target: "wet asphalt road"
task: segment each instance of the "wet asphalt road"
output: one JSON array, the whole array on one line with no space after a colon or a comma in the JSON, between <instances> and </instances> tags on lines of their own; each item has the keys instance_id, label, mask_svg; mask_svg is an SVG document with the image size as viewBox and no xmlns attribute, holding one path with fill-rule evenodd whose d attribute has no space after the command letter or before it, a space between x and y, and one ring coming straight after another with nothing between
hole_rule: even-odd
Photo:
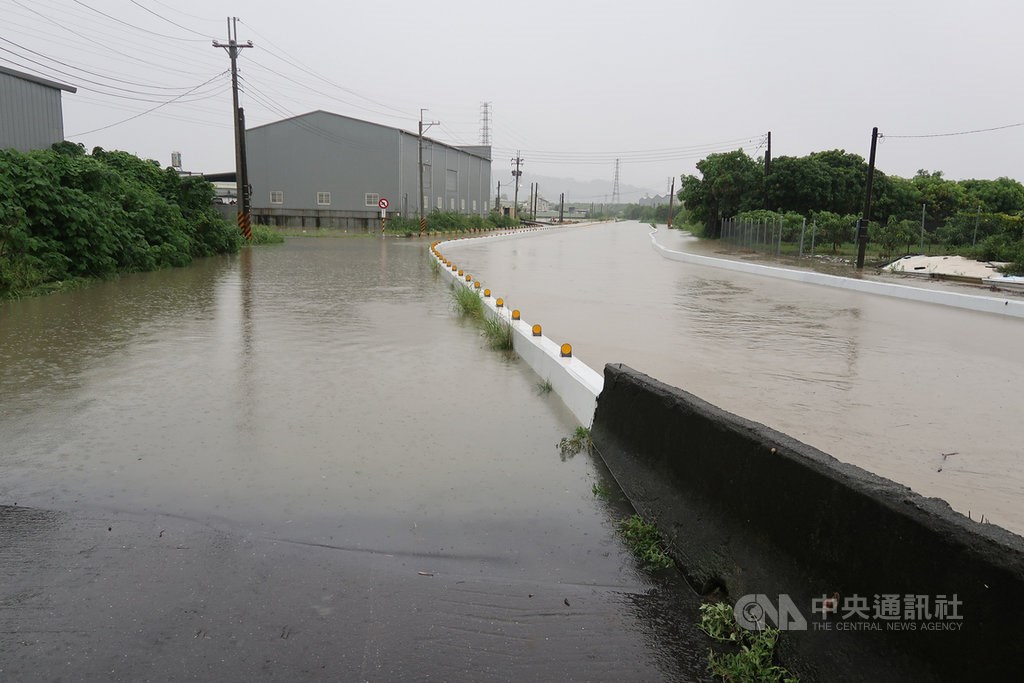
<instances>
[{"instance_id":1,"label":"wet asphalt road","mask_svg":"<svg viewBox=\"0 0 1024 683\"><path fill-rule=\"evenodd\" d=\"M585 454L562 460L555 444L576 426L558 398L537 392L537 377L522 364L485 349L474 329L455 318L418 240L302 239L176 270L134 275L69 294L0 304L0 650L0 681L269 680L705 680L706 639L696 631L698 600L676 573L656 577L639 569L614 528L629 506L595 497L594 484L615 488L597 461Z\"/></svg>"}]
</instances>

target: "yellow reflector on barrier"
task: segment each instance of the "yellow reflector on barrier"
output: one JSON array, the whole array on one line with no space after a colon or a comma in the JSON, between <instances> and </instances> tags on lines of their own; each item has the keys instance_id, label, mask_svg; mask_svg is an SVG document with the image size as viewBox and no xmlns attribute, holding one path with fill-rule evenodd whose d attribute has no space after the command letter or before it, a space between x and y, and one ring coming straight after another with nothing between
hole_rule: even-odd
<instances>
[{"instance_id":1,"label":"yellow reflector on barrier","mask_svg":"<svg viewBox=\"0 0 1024 683\"><path fill-rule=\"evenodd\" d=\"M572 357L572 346L568 343L563 343L561 346L561 357L566 357L564 358Z\"/></svg>"},{"instance_id":2,"label":"yellow reflector on barrier","mask_svg":"<svg viewBox=\"0 0 1024 683\"><path fill-rule=\"evenodd\" d=\"M540 324L535 324L532 328L532 332L533 336L537 337L542 336L542 328Z\"/></svg>"}]
</instances>

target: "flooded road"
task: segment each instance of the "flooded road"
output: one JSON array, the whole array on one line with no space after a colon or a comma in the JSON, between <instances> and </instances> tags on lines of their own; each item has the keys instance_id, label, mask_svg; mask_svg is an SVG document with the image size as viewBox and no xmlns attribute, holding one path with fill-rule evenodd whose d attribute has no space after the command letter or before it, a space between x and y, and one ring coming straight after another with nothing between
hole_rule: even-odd
<instances>
[{"instance_id":1,"label":"flooded road","mask_svg":"<svg viewBox=\"0 0 1024 683\"><path fill-rule=\"evenodd\" d=\"M648 225L631 222L538 233L508 241L468 241L446 245L445 254L522 312L524 321L543 324L545 334L558 343L571 342L576 356L599 371L608 362L622 362L732 412L783 431L834 456L905 484L924 495L940 497L962 512L1024 534L1024 429L1019 419L1024 370L1020 347L1024 326L1020 320L669 261L659 256L650 245ZM659 242L672 249L688 249L686 236L660 229Z\"/></svg>"},{"instance_id":2,"label":"flooded road","mask_svg":"<svg viewBox=\"0 0 1024 683\"><path fill-rule=\"evenodd\" d=\"M0 557L7 577L0 591L0 679L137 680L147 679L504 680L691 680L705 677L705 646L694 648L697 600L681 582L640 572L613 527L623 507L595 498L591 488L606 475L586 454L562 461L555 444L576 426L557 396L537 394L537 378L525 365L485 349L475 330L454 317L443 282L431 272L422 241L354 238L289 240L284 246L246 250L237 257L204 260L189 268L129 276L76 292L0 305Z\"/></svg>"}]
</instances>

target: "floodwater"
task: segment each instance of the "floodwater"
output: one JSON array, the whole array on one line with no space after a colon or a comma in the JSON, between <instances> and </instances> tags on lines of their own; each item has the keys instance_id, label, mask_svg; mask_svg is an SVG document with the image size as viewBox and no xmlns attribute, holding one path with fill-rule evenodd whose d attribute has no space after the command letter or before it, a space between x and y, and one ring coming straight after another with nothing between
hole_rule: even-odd
<instances>
[{"instance_id":1,"label":"floodwater","mask_svg":"<svg viewBox=\"0 0 1024 683\"><path fill-rule=\"evenodd\" d=\"M444 280L432 274L423 241L348 238L289 240L285 245L245 250L237 257L206 259L191 267L129 276L76 292L0 304L0 552L6 575L0 594L0 677L82 680L202 679L453 680L691 680L705 677L705 643L694 648L697 600L676 576L653 578L637 568L613 526L628 510L595 497L591 487L607 476L586 453L563 461L555 444L576 426L557 396L538 394L536 376L522 363L486 349L476 332L451 312Z\"/></svg>"},{"instance_id":2,"label":"floodwater","mask_svg":"<svg viewBox=\"0 0 1024 683\"><path fill-rule=\"evenodd\" d=\"M542 324L546 335L558 343L571 342L575 356L600 371L604 364L622 362L732 412L777 429L843 460L904 484L924 495L943 498L961 512L1024 534L1024 425L1020 418L1024 383L1023 320L703 267L662 259L650 245L648 225L628 222L534 233L511 241L465 241L446 246L443 253L522 313L523 321ZM660 228L658 242L672 249L702 249L681 233Z\"/></svg>"}]
</instances>

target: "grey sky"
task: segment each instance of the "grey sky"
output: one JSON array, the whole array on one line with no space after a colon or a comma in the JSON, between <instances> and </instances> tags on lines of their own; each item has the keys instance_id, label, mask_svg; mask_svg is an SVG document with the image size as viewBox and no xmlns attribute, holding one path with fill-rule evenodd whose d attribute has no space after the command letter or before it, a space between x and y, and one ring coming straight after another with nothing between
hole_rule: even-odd
<instances>
[{"instance_id":1,"label":"grey sky","mask_svg":"<svg viewBox=\"0 0 1024 683\"><path fill-rule=\"evenodd\" d=\"M250 127L318 108L415 131L420 106L443 124L428 135L456 144L476 144L480 137L480 102L492 102L493 181L509 181L509 158L520 148L525 161L523 184L532 174L612 181L615 157L621 158L620 183L664 193L670 176L694 172L694 163L709 152L739 148L758 153L763 134L771 129L775 156L839 148L867 156L872 125L890 136L958 132L1024 122L1024 91L1019 84L1024 55L1024 4L1006 0L729 1L707 2L633 0L629 2L538 0L496 3L467 0L345 2L295 0L0 0L6 18L0 29L0 63L78 86L78 94L64 96L66 134L90 148L122 149L169 164L171 150L182 151L186 170L230 170L233 166L227 54L211 47L211 39L226 40L226 16L239 16L239 39L255 42L242 53L243 102ZM909 176L919 168L944 171L949 178L1024 177L1024 127L944 138L882 139L877 164L883 171ZM150 108L207 81L208 85L172 104L128 122L85 135Z\"/></svg>"}]
</instances>

